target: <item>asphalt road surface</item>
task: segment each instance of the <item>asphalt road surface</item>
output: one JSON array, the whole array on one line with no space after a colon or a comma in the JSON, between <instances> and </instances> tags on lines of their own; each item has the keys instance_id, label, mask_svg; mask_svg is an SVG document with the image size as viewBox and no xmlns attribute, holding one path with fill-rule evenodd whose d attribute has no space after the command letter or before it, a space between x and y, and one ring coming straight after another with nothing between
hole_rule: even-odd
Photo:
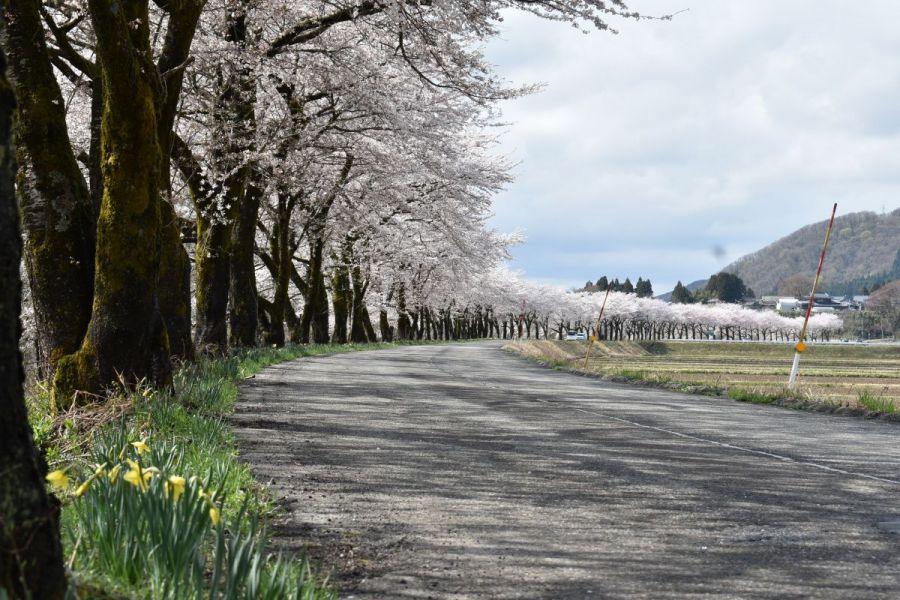
<instances>
[{"instance_id":1,"label":"asphalt road surface","mask_svg":"<svg viewBox=\"0 0 900 600\"><path fill-rule=\"evenodd\" d=\"M289 548L310 547L310 553L335 573L344 598L488 599L693 598L900 598L900 425L795 411L608 383L540 367L502 351L496 342L411 347L304 359L271 367L245 383L235 419L242 456L280 496L287 515L277 527L277 541Z\"/></svg>"}]
</instances>

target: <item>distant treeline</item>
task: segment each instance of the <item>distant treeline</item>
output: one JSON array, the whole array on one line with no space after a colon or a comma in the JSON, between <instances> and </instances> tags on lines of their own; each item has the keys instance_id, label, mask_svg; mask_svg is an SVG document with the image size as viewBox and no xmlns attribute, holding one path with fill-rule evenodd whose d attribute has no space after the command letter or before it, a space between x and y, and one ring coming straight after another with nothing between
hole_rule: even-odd
<instances>
[{"instance_id":1,"label":"distant treeline","mask_svg":"<svg viewBox=\"0 0 900 600\"><path fill-rule=\"evenodd\" d=\"M885 284L895 280L900 280L900 250L898 250L891 268L883 272L868 276L855 278L850 280L833 283L829 281L824 287L831 294L835 296L862 295L867 295L884 286Z\"/></svg>"},{"instance_id":2,"label":"distant treeline","mask_svg":"<svg viewBox=\"0 0 900 600\"><path fill-rule=\"evenodd\" d=\"M602 276L595 282L588 280L582 288L574 291L589 292L604 292L608 289L614 292L633 293L640 297L653 297L653 288L650 280L639 277L636 284L631 283L630 278L626 278L624 282L620 282L617 277L610 282L607 276Z\"/></svg>"}]
</instances>

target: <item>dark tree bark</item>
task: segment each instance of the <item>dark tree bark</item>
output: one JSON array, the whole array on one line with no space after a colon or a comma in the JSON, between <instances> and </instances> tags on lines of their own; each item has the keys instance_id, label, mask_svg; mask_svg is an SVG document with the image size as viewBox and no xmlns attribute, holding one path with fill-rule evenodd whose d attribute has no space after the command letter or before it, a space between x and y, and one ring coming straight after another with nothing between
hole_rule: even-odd
<instances>
[{"instance_id":1,"label":"dark tree bark","mask_svg":"<svg viewBox=\"0 0 900 600\"><path fill-rule=\"evenodd\" d=\"M349 270L346 264L338 264L333 268L331 279L332 301L335 324L331 342L343 344L348 342L348 322L352 301L352 294Z\"/></svg>"},{"instance_id":2,"label":"dark tree bark","mask_svg":"<svg viewBox=\"0 0 900 600\"><path fill-rule=\"evenodd\" d=\"M42 377L52 378L59 358L78 350L90 319L94 272L94 231L95 215L88 187L80 171L70 143L65 117L65 105L54 75L47 49L38 0L7 0L3 12L5 48L11 58L11 71L19 106L17 119L18 189L27 243L25 259L35 310L37 342Z\"/></svg>"},{"instance_id":3,"label":"dark tree bark","mask_svg":"<svg viewBox=\"0 0 900 600\"><path fill-rule=\"evenodd\" d=\"M160 310L158 284L162 238L159 186L161 156L157 131L157 101L161 86L156 67L149 59L151 52L147 0L135 0L124 4L111 0L89 0L88 8L97 38L96 50L101 68L104 97L101 155L104 183L104 191L97 229L96 264L93 311L86 335L78 352L60 359L51 395L57 406L70 404L76 392L101 393L107 385L121 376L130 381L145 379L158 386L167 386L171 381L169 340Z\"/></svg>"},{"instance_id":4,"label":"dark tree bark","mask_svg":"<svg viewBox=\"0 0 900 600\"><path fill-rule=\"evenodd\" d=\"M390 324L386 310L381 310L379 314L379 323L381 335L381 340L384 342L393 342L393 328Z\"/></svg>"},{"instance_id":5,"label":"dark tree bark","mask_svg":"<svg viewBox=\"0 0 900 600\"><path fill-rule=\"evenodd\" d=\"M367 338L369 342L374 342L379 341L367 307L363 305L360 312L362 322Z\"/></svg>"},{"instance_id":6,"label":"dark tree bark","mask_svg":"<svg viewBox=\"0 0 900 600\"><path fill-rule=\"evenodd\" d=\"M5 76L6 62L4 54L0 51L0 412L3 416L0 420L0 590L5 590L13 599L32 598L55 600L64 596L66 585L58 527L59 505L47 495L43 478L47 468L34 446L22 389L23 373L21 356L19 352L21 296L19 273L21 257L21 235L19 229L19 210L16 202L13 181L15 169L10 141L15 99L10 85Z\"/></svg>"},{"instance_id":7,"label":"dark tree bark","mask_svg":"<svg viewBox=\"0 0 900 600\"><path fill-rule=\"evenodd\" d=\"M317 237L310 241L310 255L306 277L307 291L305 295L305 303L300 325L300 339L302 343L325 343L329 342L328 327L328 301L323 271L324 253L324 242L321 238Z\"/></svg>"},{"instance_id":8,"label":"dark tree bark","mask_svg":"<svg viewBox=\"0 0 900 600\"><path fill-rule=\"evenodd\" d=\"M408 340L413 339L413 328L407 308L405 298L405 288L401 283L397 289L397 305L398 317L396 331L396 340Z\"/></svg>"},{"instance_id":9,"label":"dark tree bark","mask_svg":"<svg viewBox=\"0 0 900 600\"><path fill-rule=\"evenodd\" d=\"M264 339L265 343L279 346L283 346L285 342L285 316L286 308L289 302L289 286L292 267L291 218L296 199L286 194L279 194L278 202L272 234L270 238L270 251L274 268L273 277L275 289L273 299L267 311L269 318L269 326L265 332ZM301 339L303 341L302 324L306 314L301 319Z\"/></svg>"},{"instance_id":10,"label":"dark tree bark","mask_svg":"<svg viewBox=\"0 0 900 600\"><path fill-rule=\"evenodd\" d=\"M230 345L248 347L257 345L259 328L255 263L254 255L259 206L262 193L260 187L254 179L256 175L255 170L250 176L244 197L240 205L236 221L232 230L231 261L229 291L229 322L230 328L229 341Z\"/></svg>"},{"instance_id":11,"label":"dark tree bark","mask_svg":"<svg viewBox=\"0 0 900 600\"><path fill-rule=\"evenodd\" d=\"M228 66L219 71L219 87L213 113L217 131L223 132L221 145L214 151L212 159L216 170L224 180L216 183L216 188L222 190L219 197L209 199L204 203L194 202L197 210L198 242L195 255L197 278L196 295L197 309L197 343L208 350L224 350L227 346L227 312L231 282L232 252L235 228L242 202L246 198L251 166L245 163L244 150L253 150L247 140L253 140L255 93L255 82L249 68L234 68ZM241 48L245 45L247 36L245 0L232 0L225 12L224 40L228 43Z\"/></svg>"},{"instance_id":12,"label":"dark tree bark","mask_svg":"<svg viewBox=\"0 0 900 600\"><path fill-rule=\"evenodd\" d=\"M162 80L162 92L157 99L158 107L157 133L161 155L160 160L160 188L162 195L160 205L161 227L161 244L158 295L161 314L167 331L171 354L181 358L193 357L193 345L191 337L191 315L190 262L182 241L178 219L171 203L171 188L170 165L174 142L173 129L184 78L185 68L200 16L206 0L183 0L165 4L169 17L164 43L157 64L157 70Z\"/></svg>"}]
</instances>

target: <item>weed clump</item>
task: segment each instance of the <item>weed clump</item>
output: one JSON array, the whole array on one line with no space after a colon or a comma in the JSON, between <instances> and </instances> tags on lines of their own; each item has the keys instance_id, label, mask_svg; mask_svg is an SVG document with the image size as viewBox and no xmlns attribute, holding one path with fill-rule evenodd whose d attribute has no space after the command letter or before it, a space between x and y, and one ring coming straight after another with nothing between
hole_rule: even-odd
<instances>
[{"instance_id":1,"label":"weed clump","mask_svg":"<svg viewBox=\"0 0 900 600\"><path fill-rule=\"evenodd\" d=\"M857 399L858 405L873 413L888 414L894 414L898 411L893 400L873 394L870 390L863 390L858 392Z\"/></svg>"}]
</instances>

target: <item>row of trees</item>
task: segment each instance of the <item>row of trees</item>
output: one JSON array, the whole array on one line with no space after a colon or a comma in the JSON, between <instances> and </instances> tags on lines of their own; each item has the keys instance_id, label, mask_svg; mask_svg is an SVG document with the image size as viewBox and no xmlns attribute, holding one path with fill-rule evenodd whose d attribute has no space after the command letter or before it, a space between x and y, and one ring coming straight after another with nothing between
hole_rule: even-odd
<instances>
[{"instance_id":1,"label":"row of trees","mask_svg":"<svg viewBox=\"0 0 900 600\"><path fill-rule=\"evenodd\" d=\"M734 274L725 271L711 275L704 287L692 293L679 279L671 295L671 302L678 304L705 302L712 300L729 303L736 303L752 298L756 295L751 288L747 287L741 278Z\"/></svg>"},{"instance_id":2,"label":"row of trees","mask_svg":"<svg viewBox=\"0 0 900 600\"><path fill-rule=\"evenodd\" d=\"M58 509L43 489L44 466L33 446L22 394L22 365L19 353L20 265L24 263L38 375L52 382L52 398L57 407L102 394L113 380L169 385L173 359L263 342L372 340L377 337L460 334L473 326L460 299L505 258L508 246L518 240L485 229L491 195L509 180L509 165L492 154L498 102L531 91L500 82L480 54L485 40L495 35L504 10L522 10L544 18L608 30L608 18L638 18L619 0L74 0L4 0L0 6L0 41L11 70L0 86L0 410L0 590L14 598L61 598L66 586L58 535ZM15 123L15 148L8 142Z\"/></svg>"},{"instance_id":3,"label":"row of trees","mask_svg":"<svg viewBox=\"0 0 900 600\"><path fill-rule=\"evenodd\" d=\"M606 18L638 18L618 0L466 0L458 2L411 2L407 0L67 0L9 0L2 14L3 39L18 100L17 190L25 234L25 256L40 376L51 380L55 405L63 407L84 393L96 394L117 377L168 384L172 358L260 343L345 341L409 335L410 304L463 289L505 259L508 246L518 240L485 229L492 194L509 181L508 164L491 153L497 101L529 93L530 88L508 86L492 73L480 50L507 8L523 10L545 18L608 29Z\"/></svg>"},{"instance_id":4,"label":"row of trees","mask_svg":"<svg viewBox=\"0 0 900 600\"><path fill-rule=\"evenodd\" d=\"M634 293L641 297L653 297L653 288L650 280L639 277L636 284L633 284L630 279L626 277L625 281L620 283L618 278L611 281L606 276L602 276L595 283L588 280L583 287L578 291L591 292L605 292L608 288L612 291L627 293Z\"/></svg>"},{"instance_id":5,"label":"row of trees","mask_svg":"<svg viewBox=\"0 0 900 600\"><path fill-rule=\"evenodd\" d=\"M621 340L692 339L748 339L764 341L791 341L796 339L802 325L803 317L786 317L772 311L758 311L732 303L702 304L677 304L620 292L569 292L550 286L533 283L501 267L497 267L472 279L469 286L409 298L404 312L397 316L398 323L408 323L403 327L398 327L397 334L416 339L458 339L488 337L507 339L521 337L536 338L563 337L568 329L586 329L604 339ZM812 315L808 336L814 340L828 340L842 329L842 320L831 313ZM606 302L602 321L596 321L605 298Z\"/></svg>"}]
</instances>

